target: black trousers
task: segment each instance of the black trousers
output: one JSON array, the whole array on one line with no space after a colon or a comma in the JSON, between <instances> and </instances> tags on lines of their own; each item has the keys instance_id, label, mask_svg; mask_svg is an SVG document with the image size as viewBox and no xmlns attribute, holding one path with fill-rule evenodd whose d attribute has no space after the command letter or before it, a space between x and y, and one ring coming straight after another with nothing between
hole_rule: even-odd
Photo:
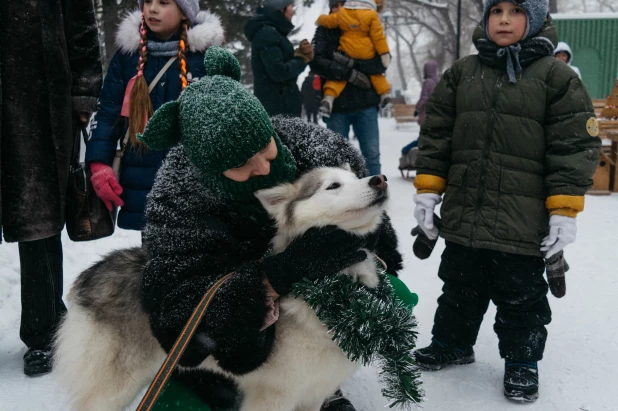
<instances>
[{"instance_id":1,"label":"black trousers","mask_svg":"<svg viewBox=\"0 0 618 411\"><path fill-rule=\"evenodd\" d=\"M545 270L544 260L540 257L525 256L481 249L475 249L447 242L439 270L439 276L444 282L443 293L439 298L432 333L435 338L457 348L466 348L475 344L481 323L491 300L497 307L494 329L499 339L499 348L501 357L510 360L538 361L542 359L547 335L546 325L551 322L551 312L547 298L548 286L543 275Z\"/></svg>"},{"instance_id":2,"label":"black trousers","mask_svg":"<svg viewBox=\"0 0 618 411\"><path fill-rule=\"evenodd\" d=\"M314 111L307 111L306 113L308 122L316 124L318 124L318 111L317 109Z\"/></svg>"},{"instance_id":3,"label":"black trousers","mask_svg":"<svg viewBox=\"0 0 618 411\"><path fill-rule=\"evenodd\" d=\"M60 320L67 310L62 300L63 288L63 258L61 238L59 234L52 237L40 240L19 243L19 250L21 270L21 296L22 310L20 332L20 339L30 348L42 348L50 344Z\"/></svg>"}]
</instances>

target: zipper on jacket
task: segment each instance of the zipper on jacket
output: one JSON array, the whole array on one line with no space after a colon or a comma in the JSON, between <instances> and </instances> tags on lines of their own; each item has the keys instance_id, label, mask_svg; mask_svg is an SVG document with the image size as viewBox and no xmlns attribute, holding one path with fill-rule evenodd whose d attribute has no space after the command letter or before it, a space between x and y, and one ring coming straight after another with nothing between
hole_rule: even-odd
<instances>
[{"instance_id":1,"label":"zipper on jacket","mask_svg":"<svg viewBox=\"0 0 618 411\"><path fill-rule=\"evenodd\" d=\"M475 212L474 221L470 235L470 239L472 248L475 248L476 234L480 218L480 213L482 206L482 201L485 191L486 173L490 151L490 147L496 115L495 107L503 81L504 75L500 75L496 80L494 88L494 93L490 105L491 114L488 125L488 129L483 142L484 146L479 173L479 185L477 197L477 208Z\"/></svg>"}]
</instances>

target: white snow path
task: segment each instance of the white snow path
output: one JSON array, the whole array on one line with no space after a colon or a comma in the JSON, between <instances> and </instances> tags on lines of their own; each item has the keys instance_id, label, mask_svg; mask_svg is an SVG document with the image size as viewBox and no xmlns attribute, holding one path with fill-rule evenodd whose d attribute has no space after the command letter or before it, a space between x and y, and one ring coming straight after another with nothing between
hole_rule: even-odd
<instances>
[{"instance_id":1,"label":"white snow path","mask_svg":"<svg viewBox=\"0 0 618 411\"><path fill-rule=\"evenodd\" d=\"M553 312L544 359L539 365L541 387L539 401L529 405L510 404L502 395L503 362L499 357L496 337L492 328L495 309L490 307L475 347L477 362L471 365L448 368L439 372L423 374L427 399L423 406L424 410L459 411L487 411L525 409L529 411L584 411L618 410L616 391L618 356L618 318L615 314L618 283L615 257L618 226L618 195L603 197L586 197L586 210L578 219L578 240L565 251L572 270L567 274L567 295L561 301L549 296ZM0 244L0 411L64 411L62 390L56 386L53 373L37 378L26 378L22 372L22 358L25 348L19 339L20 294L19 279L19 259L16 244ZM397 132L392 119L381 119L380 124L383 173L387 175L391 189L390 214L400 239L400 247L405 259L405 268L401 276L411 289L419 294L420 301L415 311L420 324L419 348L429 343L436 303L442 284L436 275L444 244L440 241L431 258L422 262L414 257L411 248L413 240L408 233L414 224L412 215L414 190L411 183L402 179L397 168L400 149L418 135L418 128L415 124ZM76 275L111 250L140 244L140 233L118 230L113 237L90 243L72 243L63 233L65 278L65 295ZM358 411L374 411L383 409L385 402L380 394L375 369L365 368L343 387Z\"/></svg>"}]
</instances>

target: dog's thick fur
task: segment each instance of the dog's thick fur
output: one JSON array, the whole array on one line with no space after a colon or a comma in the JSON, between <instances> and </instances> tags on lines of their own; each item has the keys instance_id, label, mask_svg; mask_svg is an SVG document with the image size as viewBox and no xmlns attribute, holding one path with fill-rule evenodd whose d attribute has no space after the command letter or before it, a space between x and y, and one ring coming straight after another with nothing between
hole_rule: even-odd
<instances>
[{"instance_id":1,"label":"dog's thick fur","mask_svg":"<svg viewBox=\"0 0 618 411\"><path fill-rule=\"evenodd\" d=\"M141 247L112 253L79 276L68 295L72 305L59 330L55 344L55 370L59 375L60 384L70 393L70 408L82 411L123 410L154 377L166 355L150 330L149 319L140 302L140 276L147 257ZM244 396L241 411L318 411L324 400L355 372L357 365L348 360L310 308L300 299L284 296L280 301L280 312L273 349L267 361L255 370L242 376L234 375L220 368L211 355L199 367L223 374L235 381ZM370 178L358 179L351 171L337 168L320 168L307 173L296 182L261 191L255 194L277 223L278 232L272 243L274 253L280 253L296 238L312 227L334 225L351 233L365 235L375 230L381 222L388 193L384 182L379 189ZM378 283L373 257L349 268L343 273L354 276L371 288Z\"/></svg>"}]
</instances>

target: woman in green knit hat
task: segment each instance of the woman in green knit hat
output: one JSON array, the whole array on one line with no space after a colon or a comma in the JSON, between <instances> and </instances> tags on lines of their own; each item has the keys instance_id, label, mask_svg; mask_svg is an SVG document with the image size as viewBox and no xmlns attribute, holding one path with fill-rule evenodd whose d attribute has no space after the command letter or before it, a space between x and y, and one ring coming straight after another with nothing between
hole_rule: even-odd
<instances>
[{"instance_id":1,"label":"woman in green knit hat","mask_svg":"<svg viewBox=\"0 0 618 411\"><path fill-rule=\"evenodd\" d=\"M384 260L394 275L402 267L396 236L387 216L373 241L346 234L340 230L310 229L281 254L266 256L274 231L273 222L254 196L255 191L295 180L300 175L316 167L336 167L348 163L359 178L367 175L362 157L336 133L303 122L300 118L269 117L260 102L239 83L240 68L236 59L227 51L214 47L208 50L205 60L207 77L188 86L178 100L164 105L152 117L140 139L151 148L162 149L174 146L159 173L149 197L144 242L149 258L142 277L142 301L150 314L153 333L165 350L169 350L204 293L216 281L229 272L235 273L217 294L181 361L181 365L196 366L211 354L218 362L219 366L230 373L241 374L254 370L266 360L272 347L274 335L272 305L265 303L287 294L293 284L305 278L314 279L335 274L345 267L364 260L368 256L359 248L370 247ZM199 370L179 374L178 379L201 396L206 403L219 408L230 408L236 400L234 384L224 377ZM338 392L321 409L330 411L354 411L354 406Z\"/></svg>"}]
</instances>

